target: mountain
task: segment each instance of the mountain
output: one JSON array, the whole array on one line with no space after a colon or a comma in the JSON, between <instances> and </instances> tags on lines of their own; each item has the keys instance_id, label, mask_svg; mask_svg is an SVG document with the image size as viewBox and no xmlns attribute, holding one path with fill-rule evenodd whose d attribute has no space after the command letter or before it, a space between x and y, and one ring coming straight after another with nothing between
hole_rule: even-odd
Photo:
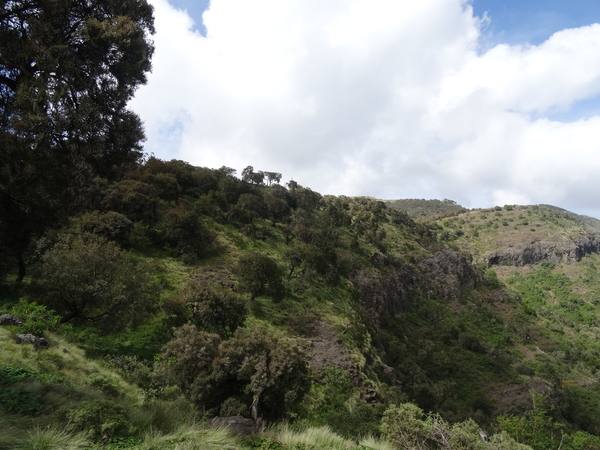
<instances>
[{"instance_id":1,"label":"mountain","mask_svg":"<svg viewBox=\"0 0 600 450\"><path fill-rule=\"evenodd\" d=\"M362 441L363 448L418 448L417 441L434 448L460 448L458 439L474 439L472 448L550 448L596 448L600 434L599 389L600 283L597 229L593 220L549 206L509 206L470 211L449 200L402 200L387 202L365 197L325 196L292 182L286 187L277 184L277 173L246 168L240 180L232 168L211 169L153 158L128 168L118 180L95 180L88 208L40 234L27 252L27 278L16 261L6 261L0 295L0 312L16 315L25 323L0 327L0 406L6 428L12 430L0 448L26 448L39 430L53 430L57 436L110 448L175 448L178 441L208 449L212 444L198 440L210 430L196 420L241 414L259 425L288 422L304 433L287 442L282 427L244 442L232 437L210 437L236 448L302 448L333 448L305 440L316 428L328 426L345 449ZM47 336L49 347L11 343L16 332ZM184 437L169 416L189 426ZM479 430L493 437L485 444L479 436ZM369 434L385 440L360 441Z\"/></svg>"}]
</instances>

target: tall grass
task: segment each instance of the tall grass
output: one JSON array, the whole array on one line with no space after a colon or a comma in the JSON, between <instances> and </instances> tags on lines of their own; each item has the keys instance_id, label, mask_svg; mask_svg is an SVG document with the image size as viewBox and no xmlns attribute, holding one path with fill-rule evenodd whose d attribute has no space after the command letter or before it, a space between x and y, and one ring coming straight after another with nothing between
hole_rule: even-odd
<instances>
[{"instance_id":1,"label":"tall grass","mask_svg":"<svg viewBox=\"0 0 600 450\"><path fill-rule=\"evenodd\" d=\"M341 450L345 450L354 445L355 443L336 434L327 426L316 428L308 428L303 431L294 431L286 425L283 425L271 432L274 439L289 447L293 447L294 444L303 444L312 449L318 450L322 449Z\"/></svg>"},{"instance_id":2,"label":"tall grass","mask_svg":"<svg viewBox=\"0 0 600 450\"><path fill-rule=\"evenodd\" d=\"M308 428L302 431L293 431L286 423L266 432L268 436L284 445L287 448L306 448L312 450L346 450L355 448L362 446L374 450L397 450L393 445L389 443L370 436L361 439L359 443L342 437L334 432L327 426L315 428Z\"/></svg>"},{"instance_id":3,"label":"tall grass","mask_svg":"<svg viewBox=\"0 0 600 450\"><path fill-rule=\"evenodd\" d=\"M238 440L227 428L206 428L200 425L183 426L171 434L163 434L153 431L145 434L136 450L215 450L219 449L238 450L242 450Z\"/></svg>"},{"instance_id":4,"label":"tall grass","mask_svg":"<svg viewBox=\"0 0 600 450\"><path fill-rule=\"evenodd\" d=\"M43 429L37 428L29 432L27 437L20 448L24 450L65 450L90 449L90 442L86 436L82 434L73 434L58 428L53 427Z\"/></svg>"}]
</instances>

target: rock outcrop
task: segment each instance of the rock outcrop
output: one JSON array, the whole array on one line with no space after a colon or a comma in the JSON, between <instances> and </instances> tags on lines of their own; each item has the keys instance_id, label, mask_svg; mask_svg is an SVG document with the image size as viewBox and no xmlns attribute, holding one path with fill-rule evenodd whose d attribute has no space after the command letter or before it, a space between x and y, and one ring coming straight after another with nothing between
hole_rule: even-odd
<instances>
[{"instance_id":1,"label":"rock outcrop","mask_svg":"<svg viewBox=\"0 0 600 450\"><path fill-rule=\"evenodd\" d=\"M409 310L422 298L438 298L450 300L458 297L464 288L473 288L483 280L483 274L472 266L464 255L455 251L445 249L438 251L431 257L419 261L415 267L402 264L389 264L384 256L376 254L370 258L375 270L360 270L351 276L350 280L360 293L362 305L376 327L379 317L385 312L404 312Z\"/></svg>"},{"instance_id":2,"label":"rock outcrop","mask_svg":"<svg viewBox=\"0 0 600 450\"><path fill-rule=\"evenodd\" d=\"M16 334L14 337L16 343L21 344L25 343L28 344L32 344L36 348L44 348L48 347L48 341L44 338L36 336L32 334Z\"/></svg>"},{"instance_id":3,"label":"rock outcrop","mask_svg":"<svg viewBox=\"0 0 600 450\"><path fill-rule=\"evenodd\" d=\"M0 325L5 326L18 326L23 325L24 322L19 318L11 314L2 314L4 315L0 315Z\"/></svg>"},{"instance_id":4,"label":"rock outcrop","mask_svg":"<svg viewBox=\"0 0 600 450\"><path fill-rule=\"evenodd\" d=\"M483 274L476 270L469 262L463 254L450 250L442 250L435 253L433 257L424 259L419 262L418 267L422 270L422 275L425 281L424 286L425 294L429 297L443 298L449 300L458 298L464 288L473 288L479 283L483 281Z\"/></svg>"},{"instance_id":5,"label":"rock outcrop","mask_svg":"<svg viewBox=\"0 0 600 450\"><path fill-rule=\"evenodd\" d=\"M503 250L491 252L483 256L483 261L488 267L493 266L515 266L519 267L529 264L534 264L545 261L557 263L564 262L579 261L587 254L600 251L600 236L594 234L590 234L575 240L558 242L546 240L535 241L520 245L516 245Z\"/></svg>"},{"instance_id":6,"label":"rock outcrop","mask_svg":"<svg viewBox=\"0 0 600 450\"><path fill-rule=\"evenodd\" d=\"M255 424L253 420L249 418L245 418L241 416L233 416L231 417L218 417L208 420L207 424L214 427L227 427L234 431L243 435L249 435L255 433L259 431L259 427Z\"/></svg>"}]
</instances>

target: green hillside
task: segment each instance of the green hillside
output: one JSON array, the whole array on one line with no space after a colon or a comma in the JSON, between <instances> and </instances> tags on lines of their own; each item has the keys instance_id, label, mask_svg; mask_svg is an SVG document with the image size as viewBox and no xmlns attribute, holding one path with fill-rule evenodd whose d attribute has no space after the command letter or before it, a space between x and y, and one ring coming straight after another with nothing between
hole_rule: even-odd
<instances>
[{"instance_id":1,"label":"green hillside","mask_svg":"<svg viewBox=\"0 0 600 450\"><path fill-rule=\"evenodd\" d=\"M217 416L249 416L272 431L245 441L221 435L240 448L278 448L286 438L277 423L290 423L300 444L307 433L325 426L348 447L371 435L391 443L370 441L366 448L409 445L388 425L411 415L426 428L435 423L449 434L483 430L499 441L488 448L503 448L498 439L515 439L536 449L562 438L562 448L580 448L578 442L594 442L600 430L596 376L599 358L596 338L596 252L583 256L580 261L540 261L519 267L484 264L490 252L511 248L527 235L563 243L565 236L586 237L590 228L561 212L538 207L468 211L433 222L416 223L406 214L373 199L325 196L294 183L287 187L251 179L253 167L239 180L232 170L199 168L180 161L150 160L127 171L121 179L98 184L95 208L71 217L63 226L50 227L26 253L26 277L20 280L19 264L8 266L2 289L2 312L13 313L26 321L23 325L4 328L0 359L5 389L0 401L13 440L23 447L43 426L76 440L110 448L143 447L150 437L173 443L181 432L202 449L198 436L211 435L202 421ZM47 349L12 343L10 336L19 331L46 335L50 343ZM519 436L519 419L534 413L544 418L546 426ZM429 445L445 448L434 436L427 434Z\"/></svg>"},{"instance_id":2,"label":"green hillside","mask_svg":"<svg viewBox=\"0 0 600 450\"><path fill-rule=\"evenodd\" d=\"M143 153L144 123L126 106L151 69L154 27L153 8L146 0L20 2L4 2L0 15L0 396L0 450L108 449L371 450L411 449L478 450L590 450L600 448L600 321L598 221L549 206L509 206L470 211L450 200L400 200L385 202L366 197L324 196L294 181L281 185L282 174L246 167L238 177L235 169L197 167L180 160L163 161Z\"/></svg>"}]
</instances>

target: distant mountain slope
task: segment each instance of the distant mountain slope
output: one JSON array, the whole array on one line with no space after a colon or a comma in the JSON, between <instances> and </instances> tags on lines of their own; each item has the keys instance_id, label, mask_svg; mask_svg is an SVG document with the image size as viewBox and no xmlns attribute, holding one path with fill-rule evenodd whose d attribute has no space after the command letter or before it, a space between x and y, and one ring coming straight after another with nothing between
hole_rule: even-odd
<instances>
[{"instance_id":1,"label":"distant mountain slope","mask_svg":"<svg viewBox=\"0 0 600 450\"><path fill-rule=\"evenodd\" d=\"M600 235L596 227L600 222L595 219L575 214L560 208L546 205L522 206L508 206L502 207L497 206L489 209L472 210L435 221L440 227L438 237L443 241L455 243L473 255L475 261L490 266L521 266L547 261L556 263L579 261L585 255L597 251L600 247Z\"/></svg>"},{"instance_id":2,"label":"distant mountain slope","mask_svg":"<svg viewBox=\"0 0 600 450\"><path fill-rule=\"evenodd\" d=\"M595 229L600 231L600 220L590 216L584 215L580 215L569 211L562 208L551 205L541 204L537 206L550 208L559 211L567 213L573 217L577 220Z\"/></svg>"},{"instance_id":3,"label":"distant mountain slope","mask_svg":"<svg viewBox=\"0 0 600 450\"><path fill-rule=\"evenodd\" d=\"M456 214L467 211L466 209L452 200L446 199L442 200L432 199L434 200L416 199L400 199L396 200L386 200L385 203L390 207L407 213L412 219L420 220Z\"/></svg>"}]
</instances>

